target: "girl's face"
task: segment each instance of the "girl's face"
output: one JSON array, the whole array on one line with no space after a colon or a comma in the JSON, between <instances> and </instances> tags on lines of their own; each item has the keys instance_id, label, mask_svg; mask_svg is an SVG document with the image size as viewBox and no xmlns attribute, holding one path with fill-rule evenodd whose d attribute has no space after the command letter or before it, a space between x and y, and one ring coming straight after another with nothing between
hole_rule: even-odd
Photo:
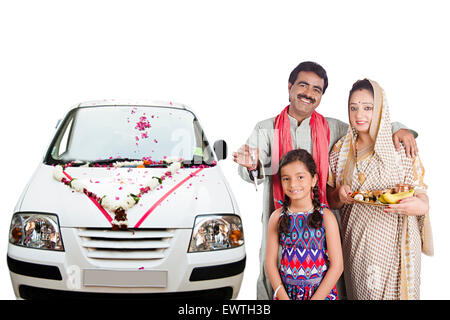
<instances>
[{"instance_id":1,"label":"girl's face","mask_svg":"<svg viewBox=\"0 0 450 320\"><path fill-rule=\"evenodd\" d=\"M316 185L317 179L317 175L312 176L305 165L301 161L296 161L288 164L282 167L280 172L281 176L281 182L284 193L292 200L299 200L308 197L311 199L311 194L312 188Z\"/></svg>"},{"instance_id":2,"label":"girl's face","mask_svg":"<svg viewBox=\"0 0 450 320\"><path fill-rule=\"evenodd\" d=\"M365 89L361 89L353 92L350 98L349 105L349 112L350 122L351 126L355 128L359 133L368 133L372 119L372 115L374 107L374 100L373 96L371 92Z\"/></svg>"}]
</instances>

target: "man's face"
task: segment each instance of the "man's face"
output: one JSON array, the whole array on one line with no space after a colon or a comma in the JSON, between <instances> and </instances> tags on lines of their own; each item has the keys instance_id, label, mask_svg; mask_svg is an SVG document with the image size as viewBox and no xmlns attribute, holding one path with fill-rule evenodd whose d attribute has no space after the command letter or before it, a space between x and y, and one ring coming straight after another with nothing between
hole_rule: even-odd
<instances>
[{"instance_id":1,"label":"man's face","mask_svg":"<svg viewBox=\"0 0 450 320\"><path fill-rule=\"evenodd\" d=\"M316 73L307 71L301 71L298 75L296 80L294 84L288 83L290 105L293 110L290 110L290 112L297 115L306 117L310 116L315 109L320 103L323 92L324 84L324 80L317 75Z\"/></svg>"}]
</instances>

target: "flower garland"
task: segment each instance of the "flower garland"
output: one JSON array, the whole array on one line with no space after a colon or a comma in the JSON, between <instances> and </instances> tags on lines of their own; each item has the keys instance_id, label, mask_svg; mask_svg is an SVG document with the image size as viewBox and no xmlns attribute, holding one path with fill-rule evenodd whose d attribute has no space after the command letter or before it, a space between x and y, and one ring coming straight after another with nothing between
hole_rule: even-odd
<instances>
[{"instance_id":1,"label":"flower garland","mask_svg":"<svg viewBox=\"0 0 450 320\"><path fill-rule=\"evenodd\" d=\"M67 164L63 166L57 165L54 167L53 174L54 179L65 184L77 192L84 193L90 198L98 202L101 207L108 211L114 212L115 216L112 222L112 230L128 230L128 222L126 212L128 210L135 206L143 195L157 188L166 178L171 177L182 167L181 159L172 157L164 160L164 163L169 164L168 169L161 177L153 177L148 180L140 190L137 195L130 193L122 201L114 201L111 196L104 195L100 197L94 193L88 190L84 184L76 178L70 178L64 171L66 167L72 167L71 163ZM142 161L126 161L113 163L113 167L119 168L126 166L134 166L142 168L151 163L150 159Z\"/></svg>"}]
</instances>

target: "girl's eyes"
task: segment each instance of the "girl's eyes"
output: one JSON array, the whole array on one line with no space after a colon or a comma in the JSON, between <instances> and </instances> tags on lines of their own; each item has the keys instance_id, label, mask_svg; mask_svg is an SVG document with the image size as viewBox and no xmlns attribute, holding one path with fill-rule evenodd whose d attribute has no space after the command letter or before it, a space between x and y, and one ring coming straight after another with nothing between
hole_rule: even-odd
<instances>
[{"instance_id":1,"label":"girl's eyes","mask_svg":"<svg viewBox=\"0 0 450 320\"><path fill-rule=\"evenodd\" d=\"M290 179L286 177L285 177L281 179L283 180L281 181L289 181ZM297 180L302 180L304 177L303 176L299 176L298 175Z\"/></svg>"}]
</instances>

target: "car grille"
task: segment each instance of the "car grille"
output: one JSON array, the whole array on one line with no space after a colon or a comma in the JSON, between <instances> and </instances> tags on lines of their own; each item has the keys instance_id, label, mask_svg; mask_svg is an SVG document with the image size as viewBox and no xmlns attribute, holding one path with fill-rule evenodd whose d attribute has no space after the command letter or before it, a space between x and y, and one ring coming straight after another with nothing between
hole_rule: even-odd
<instances>
[{"instance_id":1,"label":"car grille","mask_svg":"<svg viewBox=\"0 0 450 320\"><path fill-rule=\"evenodd\" d=\"M174 229L140 229L124 231L114 231L110 229L79 229L78 234L81 245L84 249L86 256L92 259L115 260L154 260L163 259L167 250L170 246L170 241L174 236Z\"/></svg>"}]
</instances>

